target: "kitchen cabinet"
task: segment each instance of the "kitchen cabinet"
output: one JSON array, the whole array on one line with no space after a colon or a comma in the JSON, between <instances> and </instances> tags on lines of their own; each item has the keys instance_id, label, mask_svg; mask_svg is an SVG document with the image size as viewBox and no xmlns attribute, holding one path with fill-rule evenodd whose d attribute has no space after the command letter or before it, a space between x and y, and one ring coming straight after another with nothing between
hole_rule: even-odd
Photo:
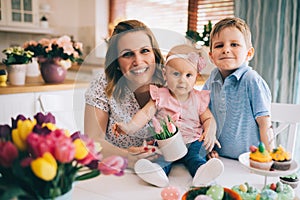
<instances>
[{"instance_id":1,"label":"kitchen cabinet","mask_svg":"<svg viewBox=\"0 0 300 200\"><path fill-rule=\"evenodd\" d=\"M31 33L42 34L47 34L52 33L52 30L48 28L44 28L40 27L40 19L39 0L0 0L0 31L17 32Z\"/></svg>"},{"instance_id":2,"label":"kitchen cabinet","mask_svg":"<svg viewBox=\"0 0 300 200\"><path fill-rule=\"evenodd\" d=\"M1 94L1 90L5 89L0 87L0 125L7 124L11 125L11 118L16 118L18 114L22 114L26 117L30 117L31 118L38 112L46 113L51 112L55 116L56 120L56 124L58 128L68 129L72 133L76 131L80 131L83 132L84 122L84 110L85 104L84 95L87 87L87 83L78 87L74 87L65 89L66 86L62 86L62 89L44 91L44 90L39 91L18 93L6 94ZM47 87L47 85L42 85L39 87Z\"/></svg>"}]
</instances>

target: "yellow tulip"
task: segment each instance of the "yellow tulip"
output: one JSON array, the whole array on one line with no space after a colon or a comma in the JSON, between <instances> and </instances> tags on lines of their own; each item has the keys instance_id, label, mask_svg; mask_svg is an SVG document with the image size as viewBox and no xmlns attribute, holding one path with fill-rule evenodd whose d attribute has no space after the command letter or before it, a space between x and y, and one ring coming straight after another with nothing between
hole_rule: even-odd
<instances>
[{"instance_id":1,"label":"yellow tulip","mask_svg":"<svg viewBox=\"0 0 300 200\"><path fill-rule=\"evenodd\" d=\"M23 121L21 120L20 119L17 123L17 128L12 130L12 138L13 142L17 147L19 150L23 151L27 149L26 138L27 140L28 135L32 132L33 128L36 124L36 120L35 119L31 121L31 120L28 119Z\"/></svg>"},{"instance_id":2,"label":"yellow tulip","mask_svg":"<svg viewBox=\"0 0 300 200\"><path fill-rule=\"evenodd\" d=\"M73 142L75 146L75 157L77 160L81 160L85 158L88 154L88 152L89 154L88 149L83 141L79 139L74 140Z\"/></svg>"},{"instance_id":3,"label":"yellow tulip","mask_svg":"<svg viewBox=\"0 0 300 200\"><path fill-rule=\"evenodd\" d=\"M50 130L52 131L56 130L56 128L55 124L51 123L43 123L42 127L46 127L45 126Z\"/></svg>"},{"instance_id":4,"label":"yellow tulip","mask_svg":"<svg viewBox=\"0 0 300 200\"><path fill-rule=\"evenodd\" d=\"M34 174L41 179L46 181L50 181L53 180L57 173L57 166L58 168L55 158L48 152L47 152L43 154L43 156L36 159L31 162L31 168Z\"/></svg>"}]
</instances>

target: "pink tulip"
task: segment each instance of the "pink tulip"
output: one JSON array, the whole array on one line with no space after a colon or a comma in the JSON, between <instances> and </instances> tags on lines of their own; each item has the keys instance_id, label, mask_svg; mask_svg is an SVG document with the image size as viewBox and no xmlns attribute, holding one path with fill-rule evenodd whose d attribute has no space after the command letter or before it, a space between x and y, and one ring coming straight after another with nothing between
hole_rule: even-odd
<instances>
[{"instance_id":1,"label":"pink tulip","mask_svg":"<svg viewBox=\"0 0 300 200\"><path fill-rule=\"evenodd\" d=\"M127 160L119 156L112 156L105 158L99 163L98 168L104 175L108 175L113 174L119 176L123 175L124 174L124 170L127 166Z\"/></svg>"},{"instance_id":2,"label":"pink tulip","mask_svg":"<svg viewBox=\"0 0 300 200\"><path fill-rule=\"evenodd\" d=\"M13 162L18 156L18 150L15 145L11 142L10 141L6 142L0 141L0 165L4 167L11 167L13 163Z\"/></svg>"},{"instance_id":3,"label":"pink tulip","mask_svg":"<svg viewBox=\"0 0 300 200\"><path fill-rule=\"evenodd\" d=\"M75 151L75 146L73 144L71 139L69 137L68 139L62 140L56 143L55 148L54 155L55 159L62 163L66 163L70 162L74 159Z\"/></svg>"},{"instance_id":4,"label":"pink tulip","mask_svg":"<svg viewBox=\"0 0 300 200\"><path fill-rule=\"evenodd\" d=\"M177 129L175 125L171 122L166 122L168 131L171 133L175 133Z\"/></svg>"},{"instance_id":5,"label":"pink tulip","mask_svg":"<svg viewBox=\"0 0 300 200\"><path fill-rule=\"evenodd\" d=\"M161 124L160 123L158 119L154 117L152 119L153 126L156 133L160 133L162 130Z\"/></svg>"},{"instance_id":6,"label":"pink tulip","mask_svg":"<svg viewBox=\"0 0 300 200\"><path fill-rule=\"evenodd\" d=\"M99 153L97 154L89 152L87 156L84 158L80 160L76 160L79 161L77 162L83 165L89 165L92 161L97 160L101 160L102 158L102 154Z\"/></svg>"}]
</instances>

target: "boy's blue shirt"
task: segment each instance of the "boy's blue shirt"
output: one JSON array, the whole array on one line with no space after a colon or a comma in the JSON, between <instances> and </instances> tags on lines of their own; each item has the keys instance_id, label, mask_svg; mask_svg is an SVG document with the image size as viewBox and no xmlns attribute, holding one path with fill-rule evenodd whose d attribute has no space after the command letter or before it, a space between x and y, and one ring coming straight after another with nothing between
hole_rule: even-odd
<instances>
[{"instance_id":1,"label":"boy's blue shirt","mask_svg":"<svg viewBox=\"0 0 300 200\"><path fill-rule=\"evenodd\" d=\"M211 91L211 97L209 107L215 118L217 123L217 137L223 147L218 150L220 156L228 157L237 159L239 155L248 151L251 145L258 145L260 141L259 129L255 119L260 116L270 116L271 98L271 93L267 84L259 74L246 64L244 64L224 80L224 84L218 68L214 69L202 89Z\"/></svg>"}]
</instances>

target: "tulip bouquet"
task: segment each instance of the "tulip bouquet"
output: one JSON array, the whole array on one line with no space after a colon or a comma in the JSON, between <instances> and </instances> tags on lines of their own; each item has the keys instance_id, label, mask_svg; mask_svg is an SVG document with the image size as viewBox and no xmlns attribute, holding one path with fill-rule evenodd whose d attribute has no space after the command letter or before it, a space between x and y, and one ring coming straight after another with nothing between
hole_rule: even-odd
<instances>
[{"instance_id":1,"label":"tulip bouquet","mask_svg":"<svg viewBox=\"0 0 300 200\"><path fill-rule=\"evenodd\" d=\"M150 127L150 131L152 132L156 140L163 140L171 137L177 133L178 129L175 125L173 121L174 120L179 117L176 116L171 118L168 114L164 119L158 120L156 117L152 118L152 127Z\"/></svg>"},{"instance_id":2,"label":"tulip bouquet","mask_svg":"<svg viewBox=\"0 0 300 200\"><path fill-rule=\"evenodd\" d=\"M112 174L122 176L127 165L127 160L117 156L108 157L103 159L100 152L101 148L99 144L94 143L92 140L77 132L71 135L69 134L68 130L57 128L55 124L55 117L50 113L45 115L41 113L37 113L33 119L27 118L22 115L18 115L16 119L12 119L12 125L0 125L0 199L10 199L14 197L22 197L26 199L53 199L66 193L71 190L74 182L92 178L101 174L107 175Z\"/></svg>"}]
</instances>

